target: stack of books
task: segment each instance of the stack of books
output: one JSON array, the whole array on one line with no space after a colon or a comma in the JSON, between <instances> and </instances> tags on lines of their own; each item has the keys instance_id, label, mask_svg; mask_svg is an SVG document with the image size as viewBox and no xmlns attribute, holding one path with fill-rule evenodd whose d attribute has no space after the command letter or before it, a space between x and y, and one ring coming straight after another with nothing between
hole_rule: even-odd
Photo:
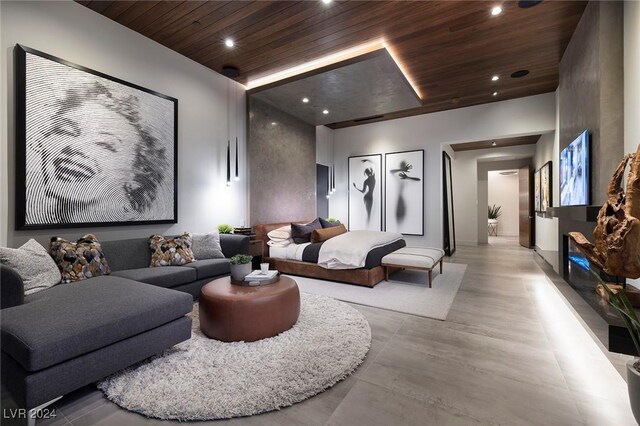
<instances>
[{"instance_id":1,"label":"stack of books","mask_svg":"<svg viewBox=\"0 0 640 426\"><path fill-rule=\"evenodd\" d=\"M245 235L251 235L251 227L235 227L233 232L234 234Z\"/></svg>"},{"instance_id":2,"label":"stack of books","mask_svg":"<svg viewBox=\"0 0 640 426\"><path fill-rule=\"evenodd\" d=\"M264 273L259 270L253 270L250 274L246 276L244 281L252 284L249 285L262 285L274 283L278 281L279 279L277 270L269 270L268 272Z\"/></svg>"}]
</instances>

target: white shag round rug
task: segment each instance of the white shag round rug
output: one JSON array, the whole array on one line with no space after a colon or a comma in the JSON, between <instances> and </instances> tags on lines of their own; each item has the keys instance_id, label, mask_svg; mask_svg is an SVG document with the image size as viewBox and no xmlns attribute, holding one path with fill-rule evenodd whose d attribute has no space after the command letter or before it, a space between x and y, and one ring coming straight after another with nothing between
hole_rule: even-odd
<instances>
[{"instance_id":1,"label":"white shag round rug","mask_svg":"<svg viewBox=\"0 0 640 426\"><path fill-rule=\"evenodd\" d=\"M325 390L351 374L363 361L370 347L371 335L369 324L360 312L345 303L323 296L301 293L301 311L298 321L293 328L275 337L248 343L243 342L223 343L204 336L199 328L197 304L191 315L193 319L192 336L190 340L179 344L159 355L113 375L97 384L108 398L123 408L154 418L181 420L209 420L251 415L279 409L304 400Z\"/></svg>"}]
</instances>

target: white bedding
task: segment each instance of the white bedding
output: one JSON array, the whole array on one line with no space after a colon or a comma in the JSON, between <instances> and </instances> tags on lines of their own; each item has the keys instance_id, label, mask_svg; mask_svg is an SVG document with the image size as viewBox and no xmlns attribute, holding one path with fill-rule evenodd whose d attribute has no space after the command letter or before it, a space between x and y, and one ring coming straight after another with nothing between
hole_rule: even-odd
<instances>
[{"instance_id":1,"label":"white bedding","mask_svg":"<svg viewBox=\"0 0 640 426\"><path fill-rule=\"evenodd\" d=\"M397 233L374 231L351 231L332 238L324 242L319 252L318 265L327 269L354 269L364 267L368 253L374 249L394 242L402 239L402 235Z\"/></svg>"},{"instance_id":2,"label":"white bedding","mask_svg":"<svg viewBox=\"0 0 640 426\"><path fill-rule=\"evenodd\" d=\"M284 247L280 246L269 246L269 257L287 260L293 260L302 261L302 257L303 253L305 247L311 243L295 244L292 243Z\"/></svg>"}]
</instances>

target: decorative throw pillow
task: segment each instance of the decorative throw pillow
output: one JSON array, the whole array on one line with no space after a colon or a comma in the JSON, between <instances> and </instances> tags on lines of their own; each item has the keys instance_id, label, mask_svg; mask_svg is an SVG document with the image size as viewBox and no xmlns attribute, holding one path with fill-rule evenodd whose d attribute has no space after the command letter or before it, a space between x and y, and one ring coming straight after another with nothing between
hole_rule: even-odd
<instances>
[{"instance_id":1,"label":"decorative throw pillow","mask_svg":"<svg viewBox=\"0 0 640 426\"><path fill-rule=\"evenodd\" d=\"M292 223L291 225L292 235L293 241L297 244L301 244L310 242L311 234L314 229L321 229L322 227L318 218L315 219L315 220L305 225Z\"/></svg>"},{"instance_id":2,"label":"decorative throw pillow","mask_svg":"<svg viewBox=\"0 0 640 426\"><path fill-rule=\"evenodd\" d=\"M206 259L225 258L220 243L220 234L216 232L205 234L192 234L192 248L194 259Z\"/></svg>"},{"instance_id":3,"label":"decorative throw pillow","mask_svg":"<svg viewBox=\"0 0 640 426\"><path fill-rule=\"evenodd\" d=\"M95 235L91 234L86 234L76 242L71 242L60 237L53 237L50 242L49 253L57 265L62 275L62 282L66 283L79 281L93 277L102 275L106 275L111 272L108 264L101 247Z\"/></svg>"},{"instance_id":4,"label":"decorative throw pillow","mask_svg":"<svg viewBox=\"0 0 640 426\"><path fill-rule=\"evenodd\" d=\"M194 261L195 259L192 249L192 237L190 233L183 233L183 235L167 239L163 236L159 235L152 235L150 238L150 246L152 254L150 267L171 266L180 266Z\"/></svg>"},{"instance_id":5,"label":"decorative throw pillow","mask_svg":"<svg viewBox=\"0 0 640 426\"><path fill-rule=\"evenodd\" d=\"M291 225L287 225L282 227L278 228L267 233L267 237L272 241L278 242L279 241L287 241L291 239L292 230Z\"/></svg>"},{"instance_id":6,"label":"decorative throw pillow","mask_svg":"<svg viewBox=\"0 0 640 426\"><path fill-rule=\"evenodd\" d=\"M59 270L55 263L45 248L34 239L33 238L17 249L0 247L0 263L9 266L19 274L23 281L25 295L33 294L51 287L61 282L61 275Z\"/></svg>"},{"instance_id":7,"label":"decorative throw pillow","mask_svg":"<svg viewBox=\"0 0 640 426\"><path fill-rule=\"evenodd\" d=\"M341 221L337 220L333 222L329 222L328 220L321 218L319 218L322 228L328 228L335 227L341 225Z\"/></svg>"},{"instance_id":8,"label":"decorative throw pillow","mask_svg":"<svg viewBox=\"0 0 640 426\"><path fill-rule=\"evenodd\" d=\"M318 242L322 242L339 235L346 233L347 231L345 226L341 224L333 227L321 229L317 229L313 230L311 237L311 242L314 243Z\"/></svg>"}]
</instances>

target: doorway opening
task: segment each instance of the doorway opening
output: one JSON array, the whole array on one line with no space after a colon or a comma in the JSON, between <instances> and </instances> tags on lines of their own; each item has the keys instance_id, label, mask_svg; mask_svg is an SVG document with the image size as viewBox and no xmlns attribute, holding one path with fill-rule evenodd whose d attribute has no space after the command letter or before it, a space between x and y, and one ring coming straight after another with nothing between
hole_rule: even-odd
<instances>
[{"instance_id":1,"label":"doorway opening","mask_svg":"<svg viewBox=\"0 0 640 426\"><path fill-rule=\"evenodd\" d=\"M492 170L488 171L487 181L488 187L488 216L487 229L488 243L491 245L517 245L519 237L519 173L518 169L509 169L507 170Z\"/></svg>"}]
</instances>

